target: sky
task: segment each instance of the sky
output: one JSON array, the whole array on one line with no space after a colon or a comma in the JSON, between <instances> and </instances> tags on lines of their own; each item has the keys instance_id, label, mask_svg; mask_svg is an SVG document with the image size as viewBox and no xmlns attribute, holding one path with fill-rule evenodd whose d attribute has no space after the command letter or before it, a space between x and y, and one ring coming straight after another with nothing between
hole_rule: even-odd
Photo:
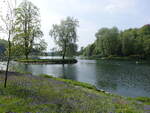
<instances>
[{"instance_id":1,"label":"sky","mask_svg":"<svg viewBox=\"0 0 150 113\"><path fill-rule=\"evenodd\" d=\"M60 21L68 16L73 17L79 20L78 37L78 42L79 47L86 46L94 42L96 38L95 39L95 34L98 30L99 29L103 27L107 27L110 28L116 26L120 30L122 30L130 28L141 27L146 24L150 24L150 9L149 4L150 6L150 0L30 0L31 2L37 6L40 10L42 30L44 34L44 37L43 37L48 44L47 52L48 50L49 52L51 48L55 47L55 44L53 39L49 36L49 32L52 27L52 24L59 24ZM21 0L19 0L20 3Z\"/></svg>"}]
</instances>

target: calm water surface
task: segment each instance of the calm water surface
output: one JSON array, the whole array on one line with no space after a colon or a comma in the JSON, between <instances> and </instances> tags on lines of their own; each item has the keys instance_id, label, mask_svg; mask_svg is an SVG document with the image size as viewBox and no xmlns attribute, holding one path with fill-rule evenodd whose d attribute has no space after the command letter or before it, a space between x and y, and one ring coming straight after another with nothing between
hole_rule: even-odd
<instances>
[{"instance_id":1,"label":"calm water surface","mask_svg":"<svg viewBox=\"0 0 150 113\"><path fill-rule=\"evenodd\" d=\"M150 65L146 64L138 64L137 65L135 61L125 61L105 60L78 60L78 64L60 65L45 65L25 64L20 64L16 63L15 66L17 66L17 69L29 72L31 72L36 75L41 74L48 74L57 77L65 78L66 79L70 79L78 81L85 82L95 85L97 88L105 90L112 93L121 95L126 96L134 97L141 96L146 96L150 97Z\"/></svg>"}]
</instances>

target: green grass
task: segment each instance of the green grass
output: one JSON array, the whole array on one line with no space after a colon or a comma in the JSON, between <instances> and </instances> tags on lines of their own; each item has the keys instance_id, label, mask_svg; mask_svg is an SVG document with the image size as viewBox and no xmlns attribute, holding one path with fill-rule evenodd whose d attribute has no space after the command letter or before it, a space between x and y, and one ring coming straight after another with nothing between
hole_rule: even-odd
<instances>
[{"instance_id":1,"label":"green grass","mask_svg":"<svg viewBox=\"0 0 150 113\"><path fill-rule=\"evenodd\" d=\"M70 80L66 80L59 78L55 78L47 75L33 76L24 75L20 74L20 76L16 75L10 75L8 81L7 88L3 88L3 82L4 78L1 73L0 78L0 113L10 112L21 113L29 112L32 113L86 113L144 113L144 104L140 103L137 103L137 100L130 100L124 97L116 96L118 95L105 94L104 92L96 91L94 86L85 83L77 82Z\"/></svg>"},{"instance_id":2,"label":"green grass","mask_svg":"<svg viewBox=\"0 0 150 113\"><path fill-rule=\"evenodd\" d=\"M150 105L150 98L146 97L139 97L135 98L135 100L142 102L147 105Z\"/></svg>"},{"instance_id":3,"label":"green grass","mask_svg":"<svg viewBox=\"0 0 150 113\"><path fill-rule=\"evenodd\" d=\"M65 60L61 59L27 59L29 60L23 59L16 59L18 60L14 60L16 61L24 63L34 63L47 64L70 64L77 63L77 60L75 59L63 59Z\"/></svg>"},{"instance_id":4,"label":"green grass","mask_svg":"<svg viewBox=\"0 0 150 113\"><path fill-rule=\"evenodd\" d=\"M80 86L87 88L96 90L96 87L93 85L87 83L75 81L74 80L64 79L55 77L45 74L40 74L39 76L47 78L51 78L51 79L65 82L73 85Z\"/></svg>"}]
</instances>

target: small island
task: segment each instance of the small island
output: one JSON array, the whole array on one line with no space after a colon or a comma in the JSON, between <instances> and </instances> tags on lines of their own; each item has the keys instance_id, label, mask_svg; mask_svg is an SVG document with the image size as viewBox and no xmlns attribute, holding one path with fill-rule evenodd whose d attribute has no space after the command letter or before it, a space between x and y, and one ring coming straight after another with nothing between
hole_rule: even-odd
<instances>
[{"instance_id":1,"label":"small island","mask_svg":"<svg viewBox=\"0 0 150 113\"><path fill-rule=\"evenodd\" d=\"M15 60L15 61L23 63L34 64L72 64L77 63L77 60L75 59L26 59L28 60L24 59L18 59L20 60Z\"/></svg>"}]
</instances>

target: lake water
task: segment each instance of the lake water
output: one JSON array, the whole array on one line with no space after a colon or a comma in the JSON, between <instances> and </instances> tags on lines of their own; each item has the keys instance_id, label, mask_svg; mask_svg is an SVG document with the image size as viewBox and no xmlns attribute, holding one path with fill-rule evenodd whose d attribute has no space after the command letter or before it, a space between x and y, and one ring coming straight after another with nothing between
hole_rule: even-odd
<instances>
[{"instance_id":1,"label":"lake water","mask_svg":"<svg viewBox=\"0 0 150 113\"><path fill-rule=\"evenodd\" d=\"M126 61L106 60L80 60L79 58L78 63L74 64L60 65L49 64L47 65L27 64L21 64L15 63L14 66L15 66L17 70L21 70L25 71L30 72L35 75L42 74L48 74L57 77L65 78L66 79L70 79L83 82L89 83L95 85L98 89L102 89L106 91L124 96L136 97L139 96L145 96L150 97L150 65L146 64L138 64L134 61Z\"/></svg>"}]
</instances>

